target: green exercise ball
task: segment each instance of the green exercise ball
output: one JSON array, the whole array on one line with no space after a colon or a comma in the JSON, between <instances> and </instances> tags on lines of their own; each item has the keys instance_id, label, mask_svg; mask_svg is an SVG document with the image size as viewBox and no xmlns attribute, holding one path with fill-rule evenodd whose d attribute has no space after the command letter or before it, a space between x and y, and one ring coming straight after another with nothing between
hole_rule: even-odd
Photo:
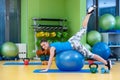
<instances>
[{"instance_id":1,"label":"green exercise ball","mask_svg":"<svg viewBox=\"0 0 120 80\"><path fill-rule=\"evenodd\" d=\"M86 43L85 45L84 43L85 48L86 48L91 51L91 46L90 45Z\"/></svg>"},{"instance_id":2,"label":"green exercise ball","mask_svg":"<svg viewBox=\"0 0 120 80\"><path fill-rule=\"evenodd\" d=\"M110 30L114 28L116 21L114 16L110 14L105 14L101 16L99 20L99 27L104 30Z\"/></svg>"},{"instance_id":3,"label":"green exercise ball","mask_svg":"<svg viewBox=\"0 0 120 80\"><path fill-rule=\"evenodd\" d=\"M115 28L116 30L120 30L120 16L117 16L115 17L116 21Z\"/></svg>"},{"instance_id":4,"label":"green exercise ball","mask_svg":"<svg viewBox=\"0 0 120 80\"><path fill-rule=\"evenodd\" d=\"M88 32L87 37L87 41L90 46L92 46L96 43L101 41L101 34L97 31L93 30L93 31Z\"/></svg>"},{"instance_id":5,"label":"green exercise ball","mask_svg":"<svg viewBox=\"0 0 120 80\"><path fill-rule=\"evenodd\" d=\"M1 50L3 56L6 57L16 57L18 53L18 48L14 43L10 42L7 42L3 44Z\"/></svg>"}]
</instances>

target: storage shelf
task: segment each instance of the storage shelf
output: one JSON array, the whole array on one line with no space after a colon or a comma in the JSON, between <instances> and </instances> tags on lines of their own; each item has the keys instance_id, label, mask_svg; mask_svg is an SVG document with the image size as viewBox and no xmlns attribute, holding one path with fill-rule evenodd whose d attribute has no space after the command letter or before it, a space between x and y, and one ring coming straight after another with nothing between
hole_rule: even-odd
<instances>
[{"instance_id":1,"label":"storage shelf","mask_svg":"<svg viewBox=\"0 0 120 80\"><path fill-rule=\"evenodd\" d=\"M109 45L109 47L120 47L120 45Z\"/></svg>"},{"instance_id":2,"label":"storage shelf","mask_svg":"<svg viewBox=\"0 0 120 80\"><path fill-rule=\"evenodd\" d=\"M49 42L52 42L55 41L53 42L58 41L64 41L65 40L66 42L65 38L67 38L67 32L68 28L66 26L66 21L68 20L64 19L50 18L32 18L33 24L31 25L34 30L35 43L38 43L39 45L40 39L44 37L48 39ZM35 50L38 50L40 47L37 45L35 45ZM36 58L39 58L37 56L36 54Z\"/></svg>"},{"instance_id":3,"label":"storage shelf","mask_svg":"<svg viewBox=\"0 0 120 80\"><path fill-rule=\"evenodd\" d=\"M50 18L33 18L33 20L38 21L68 21L65 19L60 19L54 18L56 19Z\"/></svg>"},{"instance_id":4,"label":"storage shelf","mask_svg":"<svg viewBox=\"0 0 120 80\"><path fill-rule=\"evenodd\" d=\"M33 27L33 28L36 32L43 31L67 31L69 29L66 27Z\"/></svg>"},{"instance_id":5,"label":"storage shelf","mask_svg":"<svg viewBox=\"0 0 120 80\"><path fill-rule=\"evenodd\" d=\"M65 26L57 25L43 25L39 24L37 25L33 25L31 26L42 27L63 27Z\"/></svg>"},{"instance_id":6,"label":"storage shelf","mask_svg":"<svg viewBox=\"0 0 120 80\"><path fill-rule=\"evenodd\" d=\"M107 45L108 43L109 48L110 46L111 52L112 54L116 56L113 56L117 59L119 56L120 58L120 32L108 32L106 33L101 33L102 37L102 41L106 43Z\"/></svg>"}]
</instances>

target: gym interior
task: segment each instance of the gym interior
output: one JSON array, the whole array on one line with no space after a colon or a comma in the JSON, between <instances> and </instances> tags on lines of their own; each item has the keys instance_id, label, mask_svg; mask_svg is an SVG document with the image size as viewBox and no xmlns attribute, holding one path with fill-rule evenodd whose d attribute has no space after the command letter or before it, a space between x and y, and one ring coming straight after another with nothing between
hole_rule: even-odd
<instances>
[{"instance_id":1,"label":"gym interior","mask_svg":"<svg viewBox=\"0 0 120 80\"><path fill-rule=\"evenodd\" d=\"M72 79L79 80L119 80L120 78L119 74L120 68L120 63L119 59L120 55L120 0L0 0L0 57L0 80L74 80ZM40 44L42 38L46 38L49 43L58 42L62 42L66 41L78 31L81 29L83 20L85 17L89 8L94 5L96 5L96 8L90 17L87 28L87 32L83 36L80 42L83 45L90 51L94 54L95 53L101 57L106 60L111 60L112 66L111 70L107 69L104 64L98 61L84 57L80 53L73 50L64 51L59 53L55 55L50 68L46 73L41 71L46 68L48 64L48 62L50 55L50 51L42 52Z\"/></svg>"}]
</instances>

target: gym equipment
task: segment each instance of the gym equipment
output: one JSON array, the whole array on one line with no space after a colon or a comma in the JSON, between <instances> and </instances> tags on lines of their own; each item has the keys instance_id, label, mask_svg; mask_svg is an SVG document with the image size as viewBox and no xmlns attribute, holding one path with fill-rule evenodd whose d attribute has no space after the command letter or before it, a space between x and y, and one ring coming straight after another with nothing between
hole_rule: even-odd
<instances>
[{"instance_id":1,"label":"gym equipment","mask_svg":"<svg viewBox=\"0 0 120 80\"><path fill-rule=\"evenodd\" d=\"M104 73L108 73L111 72L103 67L101 69L101 73L104 74Z\"/></svg>"},{"instance_id":2,"label":"gym equipment","mask_svg":"<svg viewBox=\"0 0 120 80\"><path fill-rule=\"evenodd\" d=\"M60 38L61 38L62 34L61 32L57 32L57 37Z\"/></svg>"},{"instance_id":3,"label":"gym equipment","mask_svg":"<svg viewBox=\"0 0 120 80\"><path fill-rule=\"evenodd\" d=\"M44 37L49 37L50 35L50 33L48 32L44 32Z\"/></svg>"},{"instance_id":4,"label":"gym equipment","mask_svg":"<svg viewBox=\"0 0 120 80\"><path fill-rule=\"evenodd\" d=\"M7 42L3 44L1 50L3 56L6 57L16 57L18 54L18 47L13 43L11 42Z\"/></svg>"},{"instance_id":5,"label":"gym equipment","mask_svg":"<svg viewBox=\"0 0 120 80\"><path fill-rule=\"evenodd\" d=\"M12 61L8 62L10 61L6 62L2 65L24 65L24 62L10 62ZM43 63L39 62L29 62L29 65L41 65Z\"/></svg>"},{"instance_id":6,"label":"gym equipment","mask_svg":"<svg viewBox=\"0 0 120 80\"><path fill-rule=\"evenodd\" d=\"M97 31L93 30L89 32L88 31L87 37L87 41L90 46L93 46L95 43L100 42L101 42L101 34Z\"/></svg>"},{"instance_id":7,"label":"gym equipment","mask_svg":"<svg viewBox=\"0 0 120 80\"><path fill-rule=\"evenodd\" d=\"M24 65L28 65L30 60L29 58L25 58L23 59Z\"/></svg>"},{"instance_id":8,"label":"gym equipment","mask_svg":"<svg viewBox=\"0 0 120 80\"><path fill-rule=\"evenodd\" d=\"M94 63L90 63L92 64L89 64L89 66L91 73L97 73L98 71L98 64Z\"/></svg>"},{"instance_id":9,"label":"gym equipment","mask_svg":"<svg viewBox=\"0 0 120 80\"><path fill-rule=\"evenodd\" d=\"M39 37L44 37L45 36L44 32L39 32L38 35L39 33Z\"/></svg>"},{"instance_id":10,"label":"gym equipment","mask_svg":"<svg viewBox=\"0 0 120 80\"><path fill-rule=\"evenodd\" d=\"M64 38L67 38L68 37L68 33L67 32L63 32L62 34Z\"/></svg>"},{"instance_id":11,"label":"gym equipment","mask_svg":"<svg viewBox=\"0 0 120 80\"><path fill-rule=\"evenodd\" d=\"M120 16L116 16L115 18L116 22L115 27L116 30L120 30Z\"/></svg>"},{"instance_id":12,"label":"gym equipment","mask_svg":"<svg viewBox=\"0 0 120 80\"><path fill-rule=\"evenodd\" d=\"M84 58L82 54L74 50L67 50L69 51L64 51L60 53L57 53L56 56L56 64L59 70L64 71L77 71L81 70L84 65Z\"/></svg>"},{"instance_id":13,"label":"gym equipment","mask_svg":"<svg viewBox=\"0 0 120 80\"><path fill-rule=\"evenodd\" d=\"M36 33L36 38L40 37L39 36L39 33Z\"/></svg>"},{"instance_id":14,"label":"gym equipment","mask_svg":"<svg viewBox=\"0 0 120 80\"><path fill-rule=\"evenodd\" d=\"M107 60L109 57L111 53L111 51L109 47L106 43L102 42L100 42L96 43L92 48L92 51L93 53L98 55Z\"/></svg>"},{"instance_id":15,"label":"gym equipment","mask_svg":"<svg viewBox=\"0 0 120 80\"><path fill-rule=\"evenodd\" d=\"M114 16L110 14L105 14L101 16L99 20L99 27L104 30L110 30L114 28L116 21Z\"/></svg>"},{"instance_id":16,"label":"gym equipment","mask_svg":"<svg viewBox=\"0 0 120 80\"><path fill-rule=\"evenodd\" d=\"M52 40L48 40L49 43L52 43Z\"/></svg>"},{"instance_id":17,"label":"gym equipment","mask_svg":"<svg viewBox=\"0 0 120 80\"><path fill-rule=\"evenodd\" d=\"M50 35L50 37L55 37L56 36L56 32L51 32Z\"/></svg>"},{"instance_id":18,"label":"gym equipment","mask_svg":"<svg viewBox=\"0 0 120 80\"><path fill-rule=\"evenodd\" d=\"M56 69L50 69L46 72L41 72L41 69L36 69L32 72L35 73L91 73L89 69L82 69L79 71L63 71Z\"/></svg>"}]
</instances>

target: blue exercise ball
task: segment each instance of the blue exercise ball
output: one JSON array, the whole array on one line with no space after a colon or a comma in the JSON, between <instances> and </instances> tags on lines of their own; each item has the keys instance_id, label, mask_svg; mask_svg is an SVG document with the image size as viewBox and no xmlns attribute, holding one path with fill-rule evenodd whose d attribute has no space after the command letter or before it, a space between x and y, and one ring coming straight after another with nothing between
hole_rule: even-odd
<instances>
[{"instance_id":1,"label":"blue exercise ball","mask_svg":"<svg viewBox=\"0 0 120 80\"><path fill-rule=\"evenodd\" d=\"M56 57L56 64L59 70L64 71L80 71L84 65L84 58L82 54L74 50L67 50L69 51L65 51L57 54Z\"/></svg>"},{"instance_id":2,"label":"blue exercise ball","mask_svg":"<svg viewBox=\"0 0 120 80\"><path fill-rule=\"evenodd\" d=\"M109 57L111 53L111 51L109 47L106 43L102 42L100 42L96 43L92 48L92 51L93 53L98 55L102 57L102 58L107 60Z\"/></svg>"}]
</instances>

